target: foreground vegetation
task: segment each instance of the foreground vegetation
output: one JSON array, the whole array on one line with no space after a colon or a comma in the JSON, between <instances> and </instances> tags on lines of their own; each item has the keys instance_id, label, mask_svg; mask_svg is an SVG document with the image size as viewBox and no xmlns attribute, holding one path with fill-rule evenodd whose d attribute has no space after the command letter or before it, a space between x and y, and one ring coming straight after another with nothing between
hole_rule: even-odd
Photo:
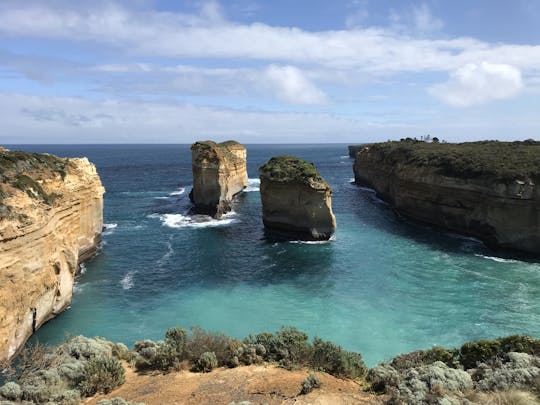
<instances>
[{"instance_id":1,"label":"foreground vegetation","mask_svg":"<svg viewBox=\"0 0 540 405\"><path fill-rule=\"evenodd\" d=\"M408 164L420 167L435 167L441 175L463 178L472 178L484 176L491 176L504 181L529 178L534 179L540 179L540 142L530 140L519 142L484 141L452 144L454 143L423 142L407 138L401 141L378 143L370 145L370 151L381 154L385 162L393 164Z\"/></svg>"},{"instance_id":2,"label":"foreground vegetation","mask_svg":"<svg viewBox=\"0 0 540 405\"><path fill-rule=\"evenodd\" d=\"M311 181L318 182L324 181L323 180L313 163L309 163L302 159L289 155L285 155L281 156L273 157L259 168L259 174L270 179L271 180L281 182L288 182L295 181L309 184Z\"/></svg>"},{"instance_id":3,"label":"foreground vegetation","mask_svg":"<svg viewBox=\"0 0 540 405\"><path fill-rule=\"evenodd\" d=\"M335 344L315 337L311 342L306 334L294 328L283 328L277 332L251 335L241 340L232 338L220 333L208 332L200 328L192 328L189 332L181 328L168 329L164 341L143 340L135 343L132 351L122 344L114 344L101 338L74 337L54 348L37 345L29 347L19 356L16 368L9 369L7 376L10 381L0 387L0 405L25 404L51 404L68 405L80 403L83 398L99 393L108 393L125 382L124 364L129 364L140 372L155 370L161 372L190 369L195 372L208 372L217 367L229 367L265 363L275 364L288 369L306 368L315 371L324 372L341 378L365 380L369 390L378 394L384 394L384 400L391 404L469 404L473 403L536 404L540 393L540 340L525 336L512 336L495 340L471 342L454 349L434 348L401 355L368 370L359 353L350 352ZM310 374L299 388L299 395L304 395L321 386L316 375ZM99 405L130 405L121 399L99 401Z\"/></svg>"}]
</instances>

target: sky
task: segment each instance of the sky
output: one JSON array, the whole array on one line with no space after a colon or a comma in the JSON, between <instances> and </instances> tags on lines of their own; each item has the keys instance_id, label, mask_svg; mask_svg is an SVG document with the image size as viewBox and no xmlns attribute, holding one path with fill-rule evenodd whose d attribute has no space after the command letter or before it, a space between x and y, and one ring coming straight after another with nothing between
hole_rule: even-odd
<instances>
[{"instance_id":1,"label":"sky","mask_svg":"<svg viewBox=\"0 0 540 405\"><path fill-rule=\"evenodd\" d=\"M540 139L540 0L428 0L424 1L370 0L253 0L206 1L138 0L125 1L83 0L0 0L0 144L43 143L190 143L200 139L235 140L246 143L358 143L430 135L451 142L491 139L507 140Z\"/></svg>"}]
</instances>

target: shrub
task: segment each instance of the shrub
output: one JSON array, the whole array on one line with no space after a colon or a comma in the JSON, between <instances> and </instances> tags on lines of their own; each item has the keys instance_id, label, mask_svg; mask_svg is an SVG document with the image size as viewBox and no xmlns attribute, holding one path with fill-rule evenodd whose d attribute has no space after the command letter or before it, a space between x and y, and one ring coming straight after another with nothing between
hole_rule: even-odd
<instances>
[{"instance_id":1,"label":"shrub","mask_svg":"<svg viewBox=\"0 0 540 405\"><path fill-rule=\"evenodd\" d=\"M165 337L165 343L176 351L176 352L180 357L183 354L186 341L187 333L184 329L179 327L177 328L171 328L167 330Z\"/></svg>"},{"instance_id":2,"label":"shrub","mask_svg":"<svg viewBox=\"0 0 540 405\"><path fill-rule=\"evenodd\" d=\"M432 364L437 361L440 361L446 364L450 367L456 367L459 363L459 351L456 349L446 349L439 347L433 347L432 349L426 350L420 350L396 356L391 363L392 367L398 370L404 370L409 368Z\"/></svg>"},{"instance_id":3,"label":"shrub","mask_svg":"<svg viewBox=\"0 0 540 405\"><path fill-rule=\"evenodd\" d=\"M466 397L475 404L496 405L529 405L538 404L538 401L532 393L517 390L489 393L474 393Z\"/></svg>"},{"instance_id":4,"label":"shrub","mask_svg":"<svg viewBox=\"0 0 540 405\"><path fill-rule=\"evenodd\" d=\"M209 352L213 352L220 366L226 366L231 362L233 355L231 348L233 340L229 337L221 333L215 333L206 331L199 327L191 327L191 333L187 338L184 348L184 357L194 363L200 358L203 353Z\"/></svg>"},{"instance_id":5,"label":"shrub","mask_svg":"<svg viewBox=\"0 0 540 405\"><path fill-rule=\"evenodd\" d=\"M120 360L131 361L133 357L133 355L125 344L121 343L117 343L112 346L112 355Z\"/></svg>"},{"instance_id":6,"label":"shrub","mask_svg":"<svg viewBox=\"0 0 540 405\"><path fill-rule=\"evenodd\" d=\"M125 371L121 364L116 358L110 357L95 357L87 362L84 367L82 379L79 383L79 389L84 396L90 396L98 393L108 393L113 389L125 382Z\"/></svg>"},{"instance_id":7,"label":"shrub","mask_svg":"<svg viewBox=\"0 0 540 405\"><path fill-rule=\"evenodd\" d=\"M320 387L321 383L318 377L313 374L309 374L307 378L301 383L301 390L300 394L303 395L310 393L313 389L318 388Z\"/></svg>"},{"instance_id":8,"label":"shrub","mask_svg":"<svg viewBox=\"0 0 540 405\"><path fill-rule=\"evenodd\" d=\"M22 391L20 386L17 383L13 382L8 382L1 387L0 388L0 397L2 397L9 400L16 400L20 399L22 395Z\"/></svg>"},{"instance_id":9,"label":"shrub","mask_svg":"<svg viewBox=\"0 0 540 405\"><path fill-rule=\"evenodd\" d=\"M356 378L366 374L367 369L361 355L358 353L350 352L335 344L318 338L314 338L311 363L312 366L328 373L339 377Z\"/></svg>"},{"instance_id":10,"label":"shrub","mask_svg":"<svg viewBox=\"0 0 540 405\"><path fill-rule=\"evenodd\" d=\"M265 357L266 360L277 361L285 368L292 368L308 364L310 356L311 348L309 344L307 334L301 332L295 328L283 328L275 334L269 333L262 333L250 338L246 340L246 344L258 344L263 346L266 350Z\"/></svg>"},{"instance_id":11,"label":"shrub","mask_svg":"<svg viewBox=\"0 0 540 405\"><path fill-rule=\"evenodd\" d=\"M313 163L309 163L302 159L289 155L285 155L281 156L273 157L258 169L260 176L264 176L274 181L284 182L295 181L302 182L307 184L311 181L323 181L323 180Z\"/></svg>"},{"instance_id":12,"label":"shrub","mask_svg":"<svg viewBox=\"0 0 540 405\"><path fill-rule=\"evenodd\" d=\"M514 389L536 389L536 379L540 377L540 357L531 356L525 353L516 353L512 352L507 354L505 361L501 359L494 360L487 364L483 363L479 364L472 376L476 383L476 389L483 391L504 391Z\"/></svg>"},{"instance_id":13,"label":"shrub","mask_svg":"<svg viewBox=\"0 0 540 405\"><path fill-rule=\"evenodd\" d=\"M196 371L205 372L209 372L218 366L218 361L214 352L203 352L193 367Z\"/></svg>"},{"instance_id":14,"label":"shrub","mask_svg":"<svg viewBox=\"0 0 540 405\"><path fill-rule=\"evenodd\" d=\"M366 377L366 380L371 383L371 390L378 393L383 393L387 392L389 388L394 387L398 385L400 379L400 375L398 371L389 364L385 363L382 363L369 370Z\"/></svg>"}]
</instances>

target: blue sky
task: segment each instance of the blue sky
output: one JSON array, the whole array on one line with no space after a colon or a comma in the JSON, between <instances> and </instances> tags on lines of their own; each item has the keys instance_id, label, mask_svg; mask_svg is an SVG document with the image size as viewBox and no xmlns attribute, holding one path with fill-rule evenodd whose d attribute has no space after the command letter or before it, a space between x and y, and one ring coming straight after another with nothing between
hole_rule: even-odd
<instances>
[{"instance_id":1,"label":"blue sky","mask_svg":"<svg viewBox=\"0 0 540 405\"><path fill-rule=\"evenodd\" d=\"M451 141L540 138L540 4L537 0L495 1L400 1L378 0L304 1L196 1L134 0L130 1L0 0L0 143L190 143L198 139L236 139L245 143L363 142L430 135Z\"/></svg>"}]
</instances>

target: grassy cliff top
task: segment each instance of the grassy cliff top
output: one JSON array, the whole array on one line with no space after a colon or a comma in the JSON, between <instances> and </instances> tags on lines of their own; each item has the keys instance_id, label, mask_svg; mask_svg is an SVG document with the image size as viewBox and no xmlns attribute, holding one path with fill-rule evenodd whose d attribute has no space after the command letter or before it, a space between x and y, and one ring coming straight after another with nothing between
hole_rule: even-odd
<instances>
[{"instance_id":1,"label":"grassy cliff top","mask_svg":"<svg viewBox=\"0 0 540 405\"><path fill-rule=\"evenodd\" d=\"M381 154L385 162L392 164L409 164L419 167L436 167L439 173L446 176L462 178L473 178L485 176L495 177L503 181L529 178L540 179L540 142L531 140L518 142L485 141L461 143L429 143L411 140L406 141L377 143L370 146L370 152Z\"/></svg>"},{"instance_id":2,"label":"grassy cliff top","mask_svg":"<svg viewBox=\"0 0 540 405\"><path fill-rule=\"evenodd\" d=\"M47 154L41 154L19 151L10 151L3 149L0 153L0 219L6 215L6 213L10 208L5 205L4 199L12 193L16 189L27 193L30 197L42 200L48 204L52 203L58 195L46 194L38 181L47 178L53 177L59 175L64 179L70 160Z\"/></svg>"},{"instance_id":3,"label":"grassy cliff top","mask_svg":"<svg viewBox=\"0 0 540 405\"><path fill-rule=\"evenodd\" d=\"M296 181L308 184L311 182L322 182L324 181L315 167L313 163L309 163L302 159L289 155L282 155L284 156L273 157L259 168L259 174L268 178L274 181L285 182Z\"/></svg>"},{"instance_id":4,"label":"grassy cliff top","mask_svg":"<svg viewBox=\"0 0 540 405\"><path fill-rule=\"evenodd\" d=\"M245 147L240 143L236 141L232 140L224 141L226 142L217 143L213 141L208 140L206 141L198 141L192 144L191 149L198 151L198 159L218 159L223 158L231 162L235 162L239 160L239 157L233 152L234 150L245 149Z\"/></svg>"}]
</instances>

